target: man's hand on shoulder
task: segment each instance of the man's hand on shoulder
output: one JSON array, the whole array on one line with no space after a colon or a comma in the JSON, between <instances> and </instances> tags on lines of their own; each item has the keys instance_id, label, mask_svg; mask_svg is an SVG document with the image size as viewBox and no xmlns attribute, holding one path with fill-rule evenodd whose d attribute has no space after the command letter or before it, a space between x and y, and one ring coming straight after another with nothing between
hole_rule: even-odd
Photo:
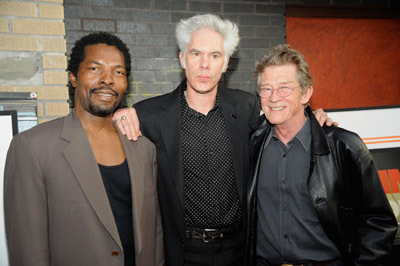
<instances>
[{"instance_id":1,"label":"man's hand on shoulder","mask_svg":"<svg viewBox=\"0 0 400 266\"><path fill-rule=\"evenodd\" d=\"M118 128L121 132L123 134L130 140L132 140L137 141L137 140L142 134L140 130L140 125L138 117L135 108L131 107L132 108L127 108L119 109L115 112L112 119L114 123Z\"/></svg>"},{"instance_id":2,"label":"man's hand on shoulder","mask_svg":"<svg viewBox=\"0 0 400 266\"><path fill-rule=\"evenodd\" d=\"M315 110L314 109L313 113L319 123L321 127L325 124L326 126L330 126L335 125L333 126L338 126L338 122L333 121L328 115L327 113L322 110L324 109L319 108Z\"/></svg>"}]
</instances>

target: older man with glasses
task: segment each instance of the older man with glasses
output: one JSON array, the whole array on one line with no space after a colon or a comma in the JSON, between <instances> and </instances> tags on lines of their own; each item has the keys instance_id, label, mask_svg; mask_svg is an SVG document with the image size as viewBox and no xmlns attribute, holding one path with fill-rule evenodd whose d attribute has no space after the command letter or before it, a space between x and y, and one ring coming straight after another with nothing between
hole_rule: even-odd
<instances>
[{"instance_id":1,"label":"older man with glasses","mask_svg":"<svg viewBox=\"0 0 400 266\"><path fill-rule=\"evenodd\" d=\"M356 265L382 265L384 257L390 251L397 228L397 223L387 199L371 155L358 135L337 127L325 127L321 128L308 106L313 91L312 82L307 63L298 51L290 49L288 45L280 45L273 48L256 67L256 73L258 80L258 92L261 98L262 109L265 115L253 126L257 129L251 138L252 174L249 196L249 222L247 244L247 265L267 266L286 265L323 266Z\"/></svg>"}]
</instances>

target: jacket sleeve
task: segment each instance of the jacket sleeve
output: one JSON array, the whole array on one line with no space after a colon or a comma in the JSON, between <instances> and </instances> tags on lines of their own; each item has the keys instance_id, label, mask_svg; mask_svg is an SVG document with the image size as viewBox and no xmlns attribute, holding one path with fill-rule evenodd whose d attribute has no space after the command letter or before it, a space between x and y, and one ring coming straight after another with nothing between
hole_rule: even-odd
<instances>
[{"instance_id":1,"label":"jacket sleeve","mask_svg":"<svg viewBox=\"0 0 400 266\"><path fill-rule=\"evenodd\" d=\"M350 179L351 185L351 193L354 205L354 212L355 232L349 258L352 265L380 265L382 259L390 252L397 229L397 222L383 188L375 165L372 156L363 142L356 134L349 136L351 145L347 147L346 155L344 159L346 167L346 178Z\"/></svg>"},{"instance_id":2,"label":"jacket sleeve","mask_svg":"<svg viewBox=\"0 0 400 266\"><path fill-rule=\"evenodd\" d=\"M10 266L44 266L49 265L49 252L48 229L46 186L38 158L25 136L20 134L12 140L7 156L4 175L4 205L6 233Z\"/></svg>"},{"instance_id":3,"label":"jacket sleeve","mask_svg":"<svg viewBox=\"0 0 400 266\"><path fill-rule=\"evenodd\" d=\"M159 203L157 193L156 194L156 201L155 199L156 207L156 240L155 261L155 265L160 266L164 266L165 262L164 251L164 246L163 233ZM156 151L154 147L153 154L153 174L154 184L156 184L157 178L157 168Z\"/></svg>"}]
</instances>

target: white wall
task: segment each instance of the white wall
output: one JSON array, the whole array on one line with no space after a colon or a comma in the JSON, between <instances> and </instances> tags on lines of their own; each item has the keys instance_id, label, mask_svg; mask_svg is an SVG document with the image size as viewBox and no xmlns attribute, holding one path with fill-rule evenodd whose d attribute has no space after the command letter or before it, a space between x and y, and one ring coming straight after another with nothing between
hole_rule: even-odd
<instances>
[{"instance_id":1,"label":"white wall","mask_svg":"<svg viewBox=\"0 0 400 266\"><path fill-rule=\"evenodd\" d=\"M4 213L3 194L3 190L4 166L9 145L13 136L12 119L12 115L0 115L0 126L1 130L0 131L0 265L4 266L8 265L8 260L6 240L4 222Z\"/></svg>"}]
</instances>

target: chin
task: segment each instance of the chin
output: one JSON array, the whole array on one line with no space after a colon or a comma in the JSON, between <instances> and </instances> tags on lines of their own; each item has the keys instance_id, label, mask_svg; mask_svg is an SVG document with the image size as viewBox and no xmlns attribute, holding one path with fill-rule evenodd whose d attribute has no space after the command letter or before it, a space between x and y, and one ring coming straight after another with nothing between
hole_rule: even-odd
<instances>
[{"instance_id":1,"label":"chin","mask_svg":"<svg viewBox=\"0 0 400 266\"><path fill-rule=\"evenodd\" d=\"M117 108L118 105L110 106L104 106L90 105L89 107L90 111L93 115L101 117L105 117L109 116L113 114Z\"/></svg>"},{"instance_id":2,"label":"chin","mask_svg":"<svg viewBox=\"0 0 400 266\"><path fill-rule=\"evenodd\" d=\"M266 115L267 118L269 122L275 125L277 125L283 123L283 119L280 118L273 115L272 116L270 115Z\"/></svg>"}]
</instances>

